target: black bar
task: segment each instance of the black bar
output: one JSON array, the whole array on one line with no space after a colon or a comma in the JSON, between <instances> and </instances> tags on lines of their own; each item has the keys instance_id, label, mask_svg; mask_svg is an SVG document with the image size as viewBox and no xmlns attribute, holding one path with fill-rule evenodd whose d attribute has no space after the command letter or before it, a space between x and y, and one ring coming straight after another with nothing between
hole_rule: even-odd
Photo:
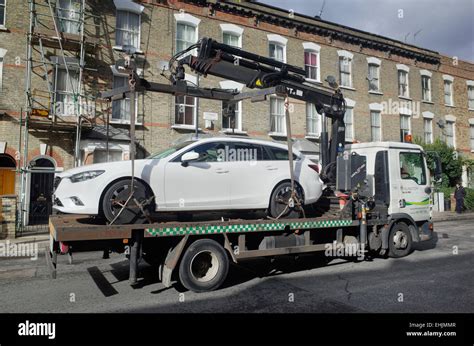
<instances>
[{"instance_id":1,"label":"black bar","mask_svg":"<svg viewBox=\"0 0 474 346\"><path fill-rule=\"evenodd\" d=\"M129 281L130 285L134 285L137 283L138 271L138 264L141 254L141 248L143 237L143 230L132 230L132 238L130 252L130 260L129 267L130 265L129 277Z\"/></svg>"}]
</instances>

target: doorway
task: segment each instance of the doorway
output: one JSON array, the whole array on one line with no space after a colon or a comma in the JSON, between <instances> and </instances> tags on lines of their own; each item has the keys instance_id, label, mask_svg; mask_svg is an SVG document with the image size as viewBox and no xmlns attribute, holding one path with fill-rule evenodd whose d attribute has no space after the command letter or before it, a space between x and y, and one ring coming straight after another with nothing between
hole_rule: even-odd
<instances>
[{"instance_id":1,"label":"doorway","mask_svg":"<svg viewBox=\"0 0 474 346\"><path fill-rule=\"evenodd\" d=\"M0 195L15 195L15 177L16 163L14 159L10 155L6 154L0 154Z\"/></svg>"},{"instance_id":2,"label":"doorway","mask_svg":"<svg viewBox=\"0 0 474 346\"><path fill-rule=\"evenodd\" d=\"M52 213L52 209L53 201L52 201L54 177L55 165L52 159L44 156L43 157L39 157L32 160L29 165L31 167L30 180L29 202L28 225L39 225L48 223L49 217Z\"/></svg>"}]
</instances>

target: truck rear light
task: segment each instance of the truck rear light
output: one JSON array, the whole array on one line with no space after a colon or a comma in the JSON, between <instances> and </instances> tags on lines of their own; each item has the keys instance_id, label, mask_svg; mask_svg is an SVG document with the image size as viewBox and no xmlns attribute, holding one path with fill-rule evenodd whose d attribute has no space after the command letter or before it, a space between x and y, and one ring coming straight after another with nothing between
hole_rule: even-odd
<instances>
[{"instance_id":1,"label":"truck rear light","mask_svg":"<svg viewBox=\"0 0 474 346\"><path fill-rule=\"evenodd\" d=\"M320 172L319 165L315 164L309 164L308 166L318 173L319 174Z\"/></svg>"}]
</instances>

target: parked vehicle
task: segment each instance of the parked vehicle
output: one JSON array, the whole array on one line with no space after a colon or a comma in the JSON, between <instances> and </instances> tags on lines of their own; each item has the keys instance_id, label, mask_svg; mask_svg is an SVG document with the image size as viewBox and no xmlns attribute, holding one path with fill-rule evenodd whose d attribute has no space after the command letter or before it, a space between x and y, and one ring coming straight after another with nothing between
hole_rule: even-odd
<instances>
[{"instance_id":1,"label":"parked vehicle","mask_svg":"<svg viewBox=\"0 0 474 346\"><path fill-rule=\"evenodd\" d=\"M281 144L263 140L228 137L214 137L180 143L145 159L135 161L135 197L140 201L155 198L148 206L150 212L171 211L198 211L266 209L271 217L276 217L283 213L287 217L298 217L299 210L287 208L282 198L286 194L291 194L291 188L287 147ZM55 179L54 208L63 213L102 215L110 222L116 217L129 195L130 190L131 165L129 161L121 161L83 166L57 174ZM315 203L321 195L324 185L319 176L319 166L298 151L294 149L294 167L298 198L305 204ZM142 223L146 220L135 203L129 202L129 208L124 209L117 219L118 223Z\"/></svg>"}]
</instances>

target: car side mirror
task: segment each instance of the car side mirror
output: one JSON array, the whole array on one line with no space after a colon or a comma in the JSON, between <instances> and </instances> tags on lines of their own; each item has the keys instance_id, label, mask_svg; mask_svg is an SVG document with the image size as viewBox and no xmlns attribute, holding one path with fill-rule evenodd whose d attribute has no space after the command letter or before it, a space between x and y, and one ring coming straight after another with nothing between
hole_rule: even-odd
<instances>
[{"instance_id":1,"label":"car side mirror","mask_svg":"<svg viewBox=\"0 0 474 346\"><path fill-rule=\"evenodd\" d=\"M197 160L200 156L199 153L198 153L194 151L190 151L182 155L181 160L183 166L187 166L189 163L189 162Z\"/></svg>"}]
</instances>

